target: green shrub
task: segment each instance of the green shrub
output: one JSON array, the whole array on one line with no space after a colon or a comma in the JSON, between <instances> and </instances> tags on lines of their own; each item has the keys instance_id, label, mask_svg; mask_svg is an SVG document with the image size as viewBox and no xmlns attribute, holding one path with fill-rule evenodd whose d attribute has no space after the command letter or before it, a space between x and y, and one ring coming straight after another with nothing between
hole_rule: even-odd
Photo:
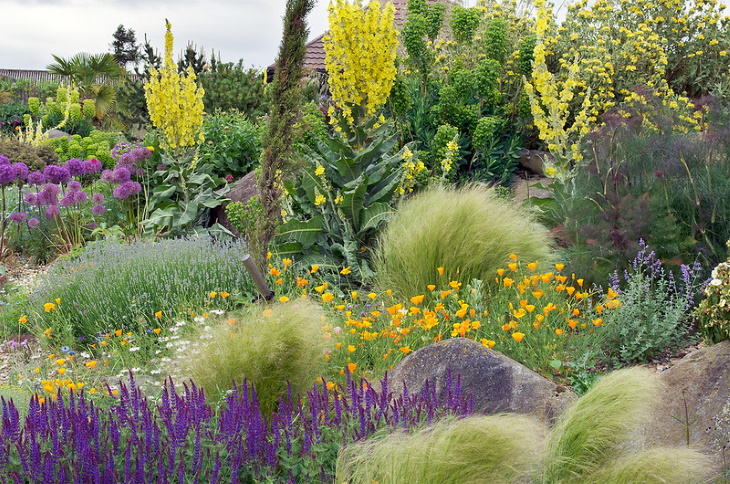
<instances>
[{"instance_id":1,"label":"green shrub","mask_svg":"<svg viewBox=\"0 0 730 484\"><path fill-rule=\"evenodd\" d=\"M269 413L275 410L279 399L287 394L289 384L294 395L304 395L323 372L325 350L327 346L321 330L324 317L320 305L304 300L297 300L293 302L273 305L265 309L260 306L254 306L237 313L232 313L218 327L201 329L191 340L200 342L191 349L196 353L193 357L188 350L178 358L175 372L186 378L190 378L199 386L203 388L209 397L219 396L235 384L240 385L244 379L254 386L264 412Z\"/></svg>"},{"instance_id":2,"label":"green shrub","mask_svg":"<svg viewBox=\"0 0 730 484\"><path fill-rule=\"evenodd\" d=\"M8 157L11 163L22 162L26 164L31 171L43 171L46 165L55 164L59 164L59 157L50 146L35 146L21 142L13 138L0 138L0 154Z\"/></svg>"},{"instance_id":3,"label":"green shrub","mask_svg":"<svg viewBox=\"0 0 730 484\"><path fill-rule=\"evenodd\" d=\"M730 298L730 257L727 262L720 263L712 270L711 279L703 290L704 298L696 309L694 314L699 320L699 328L707 343L714 344L730 338L730 307L727 302ZM730 240L727 245L730 247Z\"/></svg>"},{"instance_id":4,"label":"green shrub","mask_svg":"<svg viewBox=\"0 0 730 484\"><path fill-rule=\"evenodd\" d=\"M128 244L110 241L90 243L79 256L54 265L37 292L29 296L30 303L37 313L41 330L51 327L51 339L67 338L65 344L73 344L68 338L82 338L88 344L98 333L120 328L146 331L170 323L170 319L178 314L207 307L210 292L227 292L252 297L255 291L241 260L246 251L241 243L217 243L205 238L162 240L157 242L139 241ZM59 311L44 312L43 305L60 298ZM164 317L158 319L154 314L160 311Z\"/></svg>"},{"instance_id":5,"label":"green shrub","mask_svg":"<svg viewBox=\"0 0 730 484\"><path fill-rule=\"evenodd\" d=\"M15 135L17 126L22 128L25 114L29 114L29 110L27 104L12 101L10 102L0 103L0 133L4 133L10 135Z\"/></svg>"},{"instance_id":6,"label":"green shrub","mask_svg":"<svg viewBox=\"0 0 730 484\"><path fill-rule=\"evenodd\" d=\"M258 166L262 147L259 127L250 121L240 112L233 110L225 112L219 112L205 117L203 128L205 135L205 143L201 146L200 155L200 163L211 167L212 174L221 178L231 174L234 179L241 178Z\"/></svg>"},{"instance_id":7,"label":"green shrub","mask_svg":"<svg viewBox=\"0 0 730 484\"><path fill-rule=\"evenodd\" d=\"M433 284L438 267L443 267L443 275L447 281L455 280L465 284L477 279L491 283L498 268L507 266L510 254L515 254L519 260L548 262L552 257L551 242L548 231L536 222L529 213L513 203L498 197L494 189L479 185L470 185L459 189L439 187L430 189L403 202L382 235L375 257L378 286L391 289L403 298L424 292L428 284Z\"/></svg>"},{"instance_id":8,"label":"green shrub","mask_svg":"<svg viewBox=\"0 0 730 484\"><path fill-rule=\"evenodd\" d=\"M84 160L95 158L101 161L105 168L113 168L114 161L110 152L116 143L124 139L117 133L105 132L96 130L92 130L86 138L78 134L74 134L70 140L65 137L54 138L45 143L52 146L54 150L61 160L65 161L71 158L76 158Z\"/></svg>"},{"instance_id":9,"label":"green shrub","mask_svg":"<svg viewBox=\"0 0 730 484\"><path fill-rule=\"evenodd\" d=\"M482 416L438 423L432 428L410 435L398 432L382 438L348 446L338 457L336 481L354 484L376 482L386 483L417 482L424 484L495 482L530 482L550 484L566 483L622 483L705 482L715 472L710 458L691 448L652 448L629 453L636 428L646 420L649 408L659 389L659 380L644 368L630 368L605 376L561 416L544 443L540 441L544 430L537 422L526 417L511 415Z\"/></svg>"}]
</instances>

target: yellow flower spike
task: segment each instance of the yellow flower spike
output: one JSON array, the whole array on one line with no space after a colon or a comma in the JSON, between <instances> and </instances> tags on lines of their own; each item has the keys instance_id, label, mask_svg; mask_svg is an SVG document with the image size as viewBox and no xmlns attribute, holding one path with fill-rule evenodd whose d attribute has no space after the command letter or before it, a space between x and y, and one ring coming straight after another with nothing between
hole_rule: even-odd
<instances>
[{"instance_id":1,"label":"yellow flower spike","mask_svg":"<svg viewBox=\"0 0 730 484\"><path fill-rule=\"evenodd\" d=\"M219 293L221 297L221 298L225 299L229 297L230 295L230 293L223 291Z\"/></svg>"},{"instance_id":2,"label":"yellow flower spike","mask_svg":"<svg viewBox=\"0 0 730 484\"><path fill-rule=\"evenodd\" d=\"M518 332L514 332L513 334L512 332L512 337L515 341L520 342L524 339L525 335L524 333Z\"/></svg>"},{"instance_id":3,"label":"yellow flower spike","mask_svg":"<svg viewBox=\"0 0 730 484\"><path fill-rule=\"evenodd\" d=\"M437 267L437 272L438 270L439 275L443 275L444 271L444 267Z\"/></svg>"},{"instance_id":4,"label":"yellow flower spike","mask_svg":"<svg viewBox=\"0 0 730 484\"><path fill-rule=\"evenodd\" d=\"M44 307L45 312L49 312L55 309L56 309L56 305L53 303L46 303L45 302Z\"/></svg>"},{"instance_id":5,"label":"yellow flower spike","mask_svg":"<svg viewBox=\"0 0 730 484\"><path fill-rule=\"evenodd\" d=\"M348 267L344 267L340 272L340 274L345 275L347 275L351 273L352 272L349 266Z\"/></svg>"},{"instance_id":6,"label":"yellow flower spike","mask_svg":"<svg viewBox=\"0 0 730 484\"><path fill-rule=\"evenodd\" d=\"M26 324L27 322L27 317L26 315L22 315L18 320L18 322L22 324Z\"/></svg>"},{"instance_id":7,"label":"yellow flower spike","mask_svg":"<svg viewBox=\"0 0 730 484\"><path fill-rule=\"evenodd\" d=\"M289 301L289 298L285 296L283 296L279 298L279 300L281 303L285 303Z\"/></svg>"}]
</instances>

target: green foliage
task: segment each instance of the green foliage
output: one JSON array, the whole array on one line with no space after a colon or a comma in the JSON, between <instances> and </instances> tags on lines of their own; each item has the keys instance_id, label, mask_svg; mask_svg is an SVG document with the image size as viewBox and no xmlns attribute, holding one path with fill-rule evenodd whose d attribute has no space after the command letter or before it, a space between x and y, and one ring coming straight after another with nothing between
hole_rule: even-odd
<instances>
[{"instance_id":1,"label":"green foliage","mask_svg":"<svg viewBox=\"0 0 730 484\"><path fill-rule=\"evenodd\" d=\"M321 108L314 102L309 102L302 107L302 118L295 126L299 139L297 145L304 144L316 150L318 139L322 139L330 134L329 132L325 116Z\"/></svg>"},{"instance_id":2,"label":"green foliage","mask_svg":"<svg viewBox=\"0 0 730 484\"><path fill-rule=\"evenodd\" d=\"M22 127L24 115L29 114L29 109L26 103L10 101L12 102L0 103L0 133L11 134L16 134L16 127Z\"/></svg>"},{"instance_id":3,"label":"green foliage","mask_svg":"<svg viewBox=\"0 0 730 484\"><path fill-rule=\"evenodd\" d=\"M95 158L102 162L104 168L113 168L114 161L110 152L116 143L123 140L117 132L107 132L96 130L92 130L88 136L83 137L78 134L73 135L70 140L65 136L48 140L46 144L52 147L62 162L72 158L77 158L83 160Z\"/></svg>"},{"instance_id":4,"label":"green foliage","mask_svg":"<svg viewBox=\"0 0 730 484\"><path fill-rule=\"evenodd\" d=\"M469 43L472 41L475 32L480 22L481 18L479 10L475 7L467 8L455 6L451 12L450 26L456 42Z\"/></svg>"},{"instance_id":5,"label":"green foliage","mask_svg":"<svg viewBox=\"0 0 730 484\"><path fill-rule=\"evenodd\" d=\"M401 33L406 51L408 53L407 64L415 70L421 80L421 86L425 88L435 57L434 53L429 47L429 43L433 43L441 30L444 18L445 7L442 3L429 4L424 0L408 0L408 14Z\"/></svg>"},{"instance_id":6,"label":"green foliage","mask_svg":"<svg viewBox=\"0 0 730 484\"><path fill-rule=\"evenodd\" d=\"M518 415L497 415L472 417L460 420L443 420L430 427L410 434L402 431L378 435L364 442L347 445L338 456L336 481L357 484L411 482L426 484L458 484L484 482L496 483L525 482L532 472L541 448L541 425L530 417Z\"/></svg>"},{"instance_id":7,"label":"green foliage","mask_svg":"<svg viewBox=\"0 0 730 484\"><path fill-rule=\"evenodd\" d=\"M643 245L632 266L625 274L623 284L618 281L618 275L613 282L615 290L620 293L621 305L604 316L605 338L602 348L602 358L615 367L619 367L640 362L646 362L652 357L671 352L686 346L694 340L690 332L692 328L690 319L693 300L701 283L698 272L699 267L690 268L682 265L681 274L676 281L674 275L664 269L654 253L647 253L648 248Z\"/></svg>"},{"instance_id":8,"label":"green foliage","mask_svg":"<svg viewBox=\"0 0 730 484\"><path fill-rule=\"evenodd\" d=\"M260 221L263 214L263 208L259 200L258 195L254 195L244 204L240 202L229 203L226 207L226 213L232 226L244 240L250 253L257 253L262 250L260 236Z\"/></svg>"},{"instance_id":9,"label":"green foliage","mask_svg":"<svg viewBox=\"0 0 730 484\"><path fill-rule=\"evenodd\" d=\"M203 125L205 141L200 150L200 162L209 167L211 175L221 178L231 174L234 179L241 178L258 166L260 156L262 149L260 128L246 118L244 114L234 110L223 112L217 112L206 116Z\"/></svg>"},{"instance_id":10,"label":"green foliage","mask_svg":"<svg viewBox=\"0 0 730 484\"><path fill-rule=\"evenodd\" d=\"M172 371L184 378L191 378L196 384L204 389L209 398L222 395L235 384L240 385L244 379L254 385L263 413L268 414L277 409L278 400L287 395L289 384L293 395L305 395L324 371L324 353L328 347L320 329L324 318L321 308L317 304L303 300L273 305L267 308L255 305L241 312L233 312L215 327L201 330L191 340L201 342L193 348L200 351L195 356L181 355Z\"/></svg>"},{"instance_id":11,"label":"green foliage","mask_svg":"<svg viewBox=\"0 0 730 484\"><path fill-rule=\"evenodd\" d=\"M698 318L698 326L707 343L714 344L730 338L730 308L727 302L730 298L730 259L719 264L712 271L711 278L703 290L704 299L700 302L693 315Z\"/></svg>"},{"instance_id":12,"label":"green foliage","mask_svg":"<svg viewBox=\"0 0 730 484\"><path fill-rule=\"evenodd\" d=\"M61 337L84 337L85 344L92 344L96 335L122 328L126 331L145 332L172 322L172 318L190 308L194 311L207 308L209 291L227 291L232 294L238 293L247 298L253 296L255 290L241 261L247 250L241 243L217 243L205 238L163 240L158 242L139 241L128 244L112 241L90 243L78 257L55 264L37 291L30 296L29 302L41 321L39 329L51 328L51 342ZM58 311L45 312L43 305L58 298L62 301L58 305ZM157 319L154 314L161 310L165 318ZM76 340L63 343L74 344Z\"/></svg>"},{"instance_id":13,"label":"green foliage","mask_svg":"<svg viewBox=\"0 0 730 484\"><path fill-rule=\"evenodd\" d=\"M436 187L403 202L383 233L375 257L375 263L378 285L383 288L390 288L400 296L407 297L423 292L432 282L438 267L443 267L445 278L466 284L473 280L492 281L496 270L509 262L509 254L515 254L520 260L548 262L552 259L550 237L546 229L537 223L529 212L512 203L498 197L493 189L478 185L470 185L460 189Z\"/></svg>"},{"instance_id":14,"label":"green foliage","mask_svg":"<svg viewBox=\"0 0 730 484\"><path fill-rule=\"evenodd\" d=\"M243 67L243 61L239 60L236 64L230 63L223 63L213 57L211 61L211 70L200 73L199 80L205 91L203 101L207 112L211 113L218 110L227 111L234 110L252 120L264 115L269 110L269 94L264 83L261 72L252 68L247 69Z\"/></svg>"},{"instance_id":15,"label":"green foliage","mask_svg":"<svg viewBox=\"0 0 730 484\"><path fill-rule=\"evenodd\" d=\"M441 422L428 429L410 435L399 431L349 446L342 451L338 459L336 482L362 483L379 482L386 484L412 481L426 484L491 482L500 483L534 482L547 484L608 482L613 483L639 482L646 483L679 482L701 483L712 477L715 470L710 458L693 449L660 447L629 453L635 430L647 417L650 404L659 392L658 379L645 369L635 368L612 373L601 380L561 416L544 443L540 438L546 431L539 423L527 417L514 415L479 416Z\"/></svg>"},{"instance_id":16,"label":"green foliage","mask_svg":"<svg viewBox=\"0 0 730 484\"><path fill-rule=\"evenodd\" d=\"M403 176L403 165L406 149L395 152L397 140L389 123L374 127L379 121L373 117L356 126L348 128L352 130L350 135L328 137L318 140L316 148L302 147L307 164L293 180L285 183L292 218L279 228L276 253L282 257L291 257L302 263L319 265L323 270L336 271L349 266L351 273L345 278L361 284L373 276L368 253L393 210L392 203L398 194Z\"/></svg>"},{"instance_id":17,"label":"green foliage","mask_svg":"<svg viewBox=\"0 0 730 484\"><path fill-rule=\"evenodd\" d=\"M34 146L30 144L24 143L14 138L0 138L0 153L8 157L11 163L22 162L26 164L31 171L43 171L46 165L55 164L59 163L59 157L50 146L40 145L42 146Z\"/></svg>"}]
</instances>

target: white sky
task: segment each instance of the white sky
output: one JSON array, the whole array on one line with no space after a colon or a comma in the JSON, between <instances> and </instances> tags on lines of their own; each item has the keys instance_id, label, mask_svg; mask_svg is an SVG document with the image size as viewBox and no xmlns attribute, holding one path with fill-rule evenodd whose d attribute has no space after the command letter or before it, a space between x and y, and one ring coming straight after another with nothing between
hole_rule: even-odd
<instances>
[{"instance_id":1,"label":"white sky","mask_svg":"<svg viewBox=\"0 0 730 484\"><path fill-rule=\"evenodd\" d=\"M212 49L225 62L236 62L241 58L245 67L266 67L274 62L281 39L286 0L0 0L0 69L43 69L54 61L52 53L66 59L80 52L96 53L111 52L110 45L118 24L135 31L139 44L143 43L146 34L152 45L162 54L164 48L165 17L171 22L175 43L175 56L183 51L189 40L209 55ZM327 29L327 7L330 0L317 0L314 9L307 18L311 39L320 35Z\"/></svg>"}]
</instances>

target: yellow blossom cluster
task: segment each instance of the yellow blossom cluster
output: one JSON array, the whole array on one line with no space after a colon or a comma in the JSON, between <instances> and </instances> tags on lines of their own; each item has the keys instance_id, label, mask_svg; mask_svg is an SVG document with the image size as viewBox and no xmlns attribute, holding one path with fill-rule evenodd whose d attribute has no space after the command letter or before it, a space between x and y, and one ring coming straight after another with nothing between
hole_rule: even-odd
<instances>
[{"instance_id":1,"label":"yellow blossom cluster","mask_svg":"<svg viewBox=\"0 0 730 484\"><path fill-rule=\"evenodd\" d=\"M336 0L329 5L329 31L324 38L324 46L326 54L325 62L329 77L329 81L332 98L349 122L353 123L352 108L361 107L367 115L373 115L386 101L394 84L396 75L396 64L397 31L394 24L395 9L392 3L388 3L381 9L381 4L377 1L373 0L364 9L359 0L349 4L343 0Z\"/></svg>"},{"instance_id":2,"label":"yellow blossom cluster","mask_svg":"<svg viewBox=\"0 0 730 484\"><path fill-rule=\"evenodd\" d=\"M173 58L173 36L171 30L171 24L166 19L165 49L164 62L162 69L158 72L155 68L151 70L150 79L144 86L146 102L152 123L163 132L166 145L173 150L195 146L203 141L203 134L202 129L204 108L203 101L204 90L196 84L196 76L190 65L185 75L179 74Z\"/></svg>"}]
</instances>

